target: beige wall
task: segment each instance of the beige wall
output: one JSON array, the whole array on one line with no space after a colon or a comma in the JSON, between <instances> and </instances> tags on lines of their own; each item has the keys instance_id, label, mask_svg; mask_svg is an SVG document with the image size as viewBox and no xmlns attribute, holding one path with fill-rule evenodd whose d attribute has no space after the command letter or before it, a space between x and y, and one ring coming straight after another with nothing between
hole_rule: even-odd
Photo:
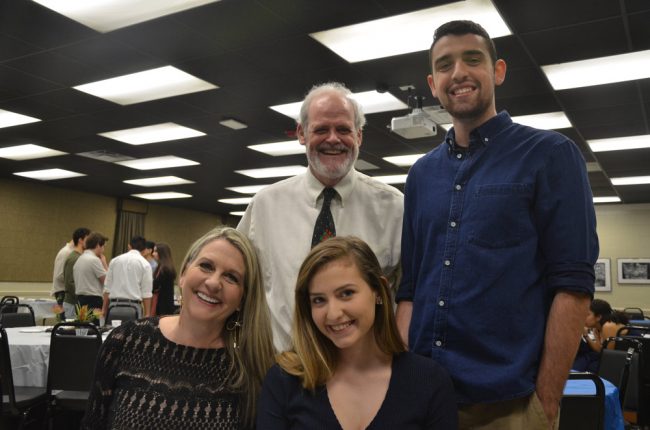
<instances>
[{"instance_id":1,"label":"beige wall","mask_svg":"<svg viewBox=\"0 0 650 430\"><path fill-rule=\"evenodd\" d=\"M613 204L615 205L597 205L596 209L600 247L600 258L610 258L612 292L602 292L596 293L596 297L608 301L614 308L640 307L650 315L650 284L618 284L617 258L650 258L650 204L624 205Z\"/></svg>"},{"instance_id":2,"label":"beige wall","mask_svg":"<svg viewBox=\"0 0 650 430\"><path fill-rule=\"evenodd\" d=\"M43 184L0 178L0 295L11 294L22 296L48 296L51 285L53 260L57 252L71 237L73 230L82 226L99 231L110 238L106 248L107 258L111 257L116 221L117 199L95 194L68 190ZM168 242L178 267L189 245L204 233L222 222L220 216L203 212L173 208L149 203L145 217L145 236L151 240Z\"/></svg>"},{"instance_id":3,"label":"beige wall","mask_svg":"<svg viewBox=\"0 0 650 430\"><path fill-rule=\"evenodd\" d=\"M113 239L116 220L116 198L62 189L42 184L4 179L0 179L0 295L11 293L28 296L44 296L49 291L52 273L52 262L57 252L70 237L75 228L82 226L98 230ZM650 313L650 284L617 284L616 258L650 258L650 204L635 205L598 205L596 209L601 249L600 258L609 258L611 262L612 293L597 293L596 297L607 300L615 307L640 307ZM177 268L190 244L202 234L222 222L221 218L213 214L149 204L146 210L145 236L155 241L165 242L170 245ZM237 221L229 217L225 222L232 224ZM112 248L109 242L107 255Z\"/></svg>"}]
</instances>

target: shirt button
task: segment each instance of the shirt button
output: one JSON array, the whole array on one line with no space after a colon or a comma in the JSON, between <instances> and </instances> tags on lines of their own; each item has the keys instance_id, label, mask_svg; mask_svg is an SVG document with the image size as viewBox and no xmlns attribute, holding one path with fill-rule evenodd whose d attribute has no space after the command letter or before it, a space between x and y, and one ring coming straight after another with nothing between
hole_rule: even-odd
<instances>
[{"instance_id":1,"label":"shirt button","mask_svg":"<svg viewBox=\"0 0 650 430\"><path fill-rule=\"evenodd\" d=\"M461 190L462 188L463 187L459 184L457 184L456 186L455 184L455 189L457 190Z\"/></svg>"},{"instance_id":2,"label":"shirt button","mask_svg":"<svg viewBox=\"0 0 650 430\"><path fill-rule=\"evenodd\" d=\"M459 159L461 159L463 155L460 153L459 153L455 156Z\"/></svg>"},{"instance_id":3,"label":"shirt button","mask_svg":"<svg viewBox=\"0 0 650 430\"><path fill-rule=\"evenodd\" d=\"M454 221L451 221L450 224L451 227L456 227L457 225L458 224Z\"/></svg>"},{"instance_id":4,"label":"shirt button","mask_svg":"<svg viewBox=\"0 0 650 430\"><path fill-rule=\"evenodd\" d=\"M445 303L444 300L440 300L438 303L440 307L444 307Z\"/></svg>"},{"instance_id":5,"label":"shirt button","mask_svg":"<svg viewBox=\"0 0 650 430\"><path fill-rule=\"evenodd\" d=\"M451 261L449 260L445 260L444 263L445 266L449 266L451 265Z\"/></svg>"},{"instance_id":6,"label":"shirt button","mask_svg":"<svg viewBox=\"0 0 650 430\"><path fill-rule=\"evenodd\" d=\"M436 346L438 347L442 346L442 341L438 340L436 340L435 343Z\"/></svg>"}]
</instances>

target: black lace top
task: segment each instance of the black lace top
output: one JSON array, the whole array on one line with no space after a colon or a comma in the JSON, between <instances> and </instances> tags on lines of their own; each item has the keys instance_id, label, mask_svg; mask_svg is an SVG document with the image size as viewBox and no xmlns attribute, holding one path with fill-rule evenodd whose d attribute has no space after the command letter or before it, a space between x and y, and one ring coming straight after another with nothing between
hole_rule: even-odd
<instances>
[{"instance_id":1,"label":"black lace top","mask_svg":"<svg viewBox=\"0 0 650 430\"><path fill-rule=\"evenodd\" d=\"M113 330L103 345L98 359L95 376L85 416L82 422L82 429L184 429L208 429L223 430L238 429L240 425L239 396L225 388L229 361L225 349L200 349L174 343L164 337L158 326L159 318L155 317L125 324Z\"/></svg>"}]
</instances>

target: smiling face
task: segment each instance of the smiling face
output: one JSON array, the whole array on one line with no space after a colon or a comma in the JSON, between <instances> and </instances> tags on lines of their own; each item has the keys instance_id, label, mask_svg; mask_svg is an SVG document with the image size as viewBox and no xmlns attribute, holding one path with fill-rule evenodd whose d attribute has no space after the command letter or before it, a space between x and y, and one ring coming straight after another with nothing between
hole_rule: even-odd
<instances>
[{"instance_id":1,"label":"smiling face","mask_svg":"<svg viewBox=\"0 0 650 430\"><path fill-rule=\"evenodd\" d=\"M369 351L374 349L376 345L373 329L376 311L377 295L363 278L356 265L348 258L343 258L331 262L322 267L313 277L309 286L309 295L311 306L311 315L314 322L319 331L333 342L338 349L363 348Z\"/></svg>"},{"instance_id":2,"label":"smiling face","mask_svg":"<svg viewBox=\"0 0 650 430\"><path fill-rule=\"evenodd\" d=\"M475 34L447 35L442 37L433 48L431 55L433 73L427 77L433 95L451 115L455 125L457 121L467 122L474 127L480 125L496 114L494 91L496 85L501 85L505 78L506 66L504 60L498 60L493 64L485 41L482 37Z\"/></svg>"},{"instance_id":3,"label":"smiling face","mask_svg":"<svg viewBox=\"0 0 650 430\"><path fill-rule=\"evenodd\" d=\"M241 252L226 239L221 238L210 242L201 249L195 259L189 263L179 281L183 302L181 317L202 321L211 324L215 324L218 329L222 328L227 318L240 308L244 291L245 263Z\"/></svg>"},{"instance_id":4,"label":"smiling face","mask_svg":"<svg viewBox=\"0 0 650 430\"><path fill-rule=\"evenodd\" d=\"M330 186L336 185L352 168L357 159L362 139L362 131L355 129L353 108L351 104L345 97L338 93L330 91L325 91L313 98L308 110L308 121L306 130L302 125L298 125L297 132L300 143L306 146L306 152L310 169L316 178L325 185Z\"/></svg>"}]
</instances>

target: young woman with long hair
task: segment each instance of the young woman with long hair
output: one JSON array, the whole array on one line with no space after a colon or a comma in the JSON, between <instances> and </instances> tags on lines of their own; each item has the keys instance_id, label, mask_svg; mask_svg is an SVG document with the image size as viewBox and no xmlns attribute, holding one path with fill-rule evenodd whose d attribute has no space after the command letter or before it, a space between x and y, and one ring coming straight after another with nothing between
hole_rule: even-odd
<instances>
[{"instance_id":1,"label":"young woman with long hair","mask_svg":"<svg viewBox=\"0 0 650 430\"><path fill-rule=\"evenodd\" d=\"M169 315L173 314L175 310L174 301L174 282L176 278L176 271L174 264L170 247L165 243L155 243L152 254L158 263L158 265L154 273L153 282L153 291L154 297L152 304L153 315Z\"/></svg>"}]
</instances>

